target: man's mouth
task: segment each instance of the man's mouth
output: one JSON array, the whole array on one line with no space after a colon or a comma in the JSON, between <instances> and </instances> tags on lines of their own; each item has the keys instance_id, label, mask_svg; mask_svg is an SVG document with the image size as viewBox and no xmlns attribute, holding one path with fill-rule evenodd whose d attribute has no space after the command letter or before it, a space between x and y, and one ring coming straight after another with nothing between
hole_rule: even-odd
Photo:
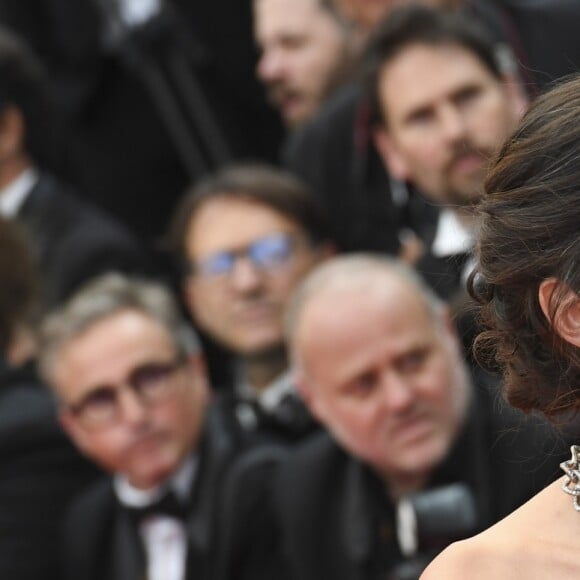
<instances>
[{"instance_id":1,"label":"man's mouth","mask_svg":"<svg viewBox=\"0 0 580 580\"><path fill-rule=\"evenodd\" d=\"M432 421L426 415L419 415L400 422L394 429L392 429L389 435L392 439L404 444L412 443L417 440L422 439L428 436L432 433L433 427Z\"/></svg>"},{"instance_id":2,"label":"man's mouth","mask_svg":"<svg viewBox=\"0 0 580 580\"><path fill-rule=\"evenodd\" d=\"M235 318L239 321L245 323L258 323L272 318L273 312L273 308L270 304L264 303L258 303L256 304L248 305L238 308L235 312Z\"/></svg>"},{"instance_id":3,"label":"man's mouth","mask_svg":"<svg viewBox=\"0 0 580 580\"><path fill-rule=\"evenodd\" d=\"M148 452L155 448L158 445L160 438L159 434L155 432L149 432L149 433L136 437L133 441L129 446L129 453L139 453Z\"/></svg>"},{"instance_id":4,"label":"man's mouth","mask_svg":"<svg viewBox=\"0 0 580 580\"><path fill-rule=\"evenodd\" d=\"M469 152L456 156L449 165L451 172L466 174L470 174L479 171L483 165L485 160L482 155L476 152Z\"/></svg>"},{"instance_id":5,"label":"man's mouth","mask_svg":"<svg viewBox=\"0 0 580 580\"><path fill-rule=\"evenodd\" d=\"M269 95L269 99L276 107L280 109L284 117L293 117L293 112L302 105L303 99L301 93L293 89L281 86L272 88Z\"/></svg>"}]
</instances>

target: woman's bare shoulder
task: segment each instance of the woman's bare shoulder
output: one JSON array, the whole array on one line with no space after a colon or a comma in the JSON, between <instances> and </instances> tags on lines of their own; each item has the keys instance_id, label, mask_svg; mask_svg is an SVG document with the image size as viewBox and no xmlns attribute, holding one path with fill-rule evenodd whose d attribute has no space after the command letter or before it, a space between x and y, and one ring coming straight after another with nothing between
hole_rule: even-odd
<instances>
[{"instance_id":1,"label":"woman's bare shoulder","mask_svg":"<svg viewBox=\"0 0 580 580\"><path fill-rule=\"evenodd\" d=\"M572 508L570 499L561 492L561 482L555 482L505 519L475 537L453 544L438 556L421 576L421 580L510 580L554 577L565 578L577 577L576 554L579 546L575 539L574 529L578 529L578 515ZM553 576L547 572L559 570L559 575Z\"/></svg>"},{"instance_id":2,"label":"woman's bare shoulder","mask_svg":"<svg viewBox=\"0 0 580 580\"><path fill-rule=\"evenodd\" d=\"M513 577L513 563L508 555L511 551L498 543L488 541L477 535L476 537L453 544L441 553L429 566L421 576L421 580L490 580L500 580Z\"/></svg>"}]
</instances>

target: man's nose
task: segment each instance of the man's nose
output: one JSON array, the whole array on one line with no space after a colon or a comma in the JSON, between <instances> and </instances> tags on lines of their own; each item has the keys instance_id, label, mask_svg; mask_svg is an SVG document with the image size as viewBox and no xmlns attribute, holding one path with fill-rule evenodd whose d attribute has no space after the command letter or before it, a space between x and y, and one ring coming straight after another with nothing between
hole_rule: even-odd
<instances>
[{"instance_id":1,"label":"man's nose","mask_svg":"<svg viewBox=\"0 0 580 580\"><path fill-rule=\"evenodd\" d=\"M262 54L257 65L257 76L264 82L270 82L278 80L282 77L285 66L285 59L278 49L267 49Z\"/></svg>"},{"instance_id":2,"label":"man's nose","mask_svg":"<svg viewBox=\"0 0 580 580\"><path fill-rule=\"evenodd\" d=\"M466 123L463 115L459 109L454 104L448 104L441 108L440 117L440 127L446 141L450 142L463 141L466 135Z\"/></svg>"},{"instance_id":3,"label":"man's nose","mask_svg":"<svg viewBox=\"0 0 580 580\"><path fill-rule=\"evenodd\" d=\"M147 412L145 405L135 391L130 386L126 386L120 390L118 396L118 403L122 421L133 424L142 422Z\"/></svg>"},{"instance_id":4,"label":"man's nose","mask_svg":"<svg viewBox=\"0 0 580 580\"><path fill-rule=\"evenodd\" d=\"M398 372L392 370L384 374L382 381L382 390L383 396L382 401L385 408L392 414L398 414L404 412L413 404L415 397L412 387Z\"/></svg>"},{"instance_id":5,"label":"man's nose","mask_svg":"<svg viewBox=\"0 0 580 580\"><path fill-rule=\"evenodd\" d=\"M230 282L233 288L239 292L250 292L261 286L263 274L259 269L251 260L248 256L240 256L236 258L231 274Z\"/></svg>"}]
</instances>

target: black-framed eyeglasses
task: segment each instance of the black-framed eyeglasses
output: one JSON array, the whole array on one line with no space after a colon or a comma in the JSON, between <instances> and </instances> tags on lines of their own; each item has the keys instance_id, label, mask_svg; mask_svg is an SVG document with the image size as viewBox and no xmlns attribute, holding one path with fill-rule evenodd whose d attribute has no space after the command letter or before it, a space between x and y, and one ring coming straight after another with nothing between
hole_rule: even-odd
<instances>
[{"instance_id":1,"label":"black-framed eyeglasses","mask_svg":"<svg viewBox=\"0 0 580 580\"><path fill-rule=\"evenodd\" d=\"M121 414L120 393L122 389L130 389L142 405L151 406L162 401L174 393L177 385L173 375L185 362L185 357L179 357L172 361L152 361L144 363L132 369L121 385L100 385L90 391L79 402L63 405L87 427L102 427L116 422Z\"/></svg>"},{"instance_id":2,"label":"black-framed eyeglasses","mask_svg":"<svg viewBox=\"0 0 580 580\"><path fill-rule=\"evenodd\" d=\"M189 263L188 268L190 274L208 279L224 277L231 275L237 259L241 257L247 258L257 270L266 271L286 266L294 256L297 245L297 236L287 233L276 233L258 239L242 249L217 252L199 261Z\"/></svg>"}]
</instances>

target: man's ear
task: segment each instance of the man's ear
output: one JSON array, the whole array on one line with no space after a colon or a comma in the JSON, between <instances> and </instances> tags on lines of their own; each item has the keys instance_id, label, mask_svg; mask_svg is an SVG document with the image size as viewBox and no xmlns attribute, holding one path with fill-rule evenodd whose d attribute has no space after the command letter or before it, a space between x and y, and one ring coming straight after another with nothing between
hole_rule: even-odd
<instances>
[{"instance_id":1,"label":"man's ear","mask_svg":"<svg viewBox=\"0 0 580 580\"><path fill-rule=\"evenodd\" d=\"M25 133L25 122L24 117L19 108L9 105L0 113L0 159L4 159L18 155L23 153Z\"/></svg>"},{"instance_id":2,"label":"man's ear","mask_svg":"<svg viewBox=\"0 0 580 580\"><path fill-rule=\"evenodd\" d=\"M85 434L83 429L77 422L75 417L67 409L60 409L58 415L59 422L62 428L67 435L73 442L77 448L83 452L85 451Z\"/></svg>"},{"instance_id":3,"label":"man's ear","mask_svg":"<svg viewBox=\"0 0 580 580\"><path fill-rule=\"evenodd\" d=\"M575 346L580 348L580 296L570 288L561 291L561 282L552 277L543 281L540 285L538 292L538 298L542 311L552 326L562 339ZM554 298L554 294L557 290L558 299L557 310L555 309Z\"/></svg>"},{"instance_id":4,"label":"man's ear","mask_svg":"<svg viewBox=\"0 0 580 580\"><path fill-rule=\"evenodd\" d=\"M453 314L450 308L446 303L441 307L442 311L441 316L444 326L448 333L458 339L458 333L456 323L455 323Z\"/></svg>"},{"instance_id":5,"label":"man's ear","mask_svg":"<svg viewBox=\"0 0 580 580\"><path fill-rule=\"evenodd\" d=\"M302 399L309 408L312 398L312 394L311 389L304 375L301 371L294 371L294 381L297 390Z\"/></svg>"},{"instance_id":6,"label":"man's ear","mask_svg":"<svg viewBox=\"0 0 580 580\"><path fill-rule=\"evenodd\" d=\"M456 321L456 315L447 304L441 305L440 320L442 325L442 329L453 345L461 352L462 352L464 348L460 339Z\"/></svg>"},{"instance_id":7,"label":"man's ear","mask_svg":"<svg viewBox=\"0 0 580 580\"><path fill-rule=\"evenodd\" d=\"M315 393L311 383L308 379L302 372L298 371L295 374L294 379L297 390L305 404L308 408L311 414L322 423L324 422L324 418L320 403L319 397Z\"/></svg>"},{"instance_id":8,"label":"man's ear","mask_svg":"<svg viewBox=\"0 0 580 580\"><path fill-rule=\"evenodd\" d=\"M186 277L182 285L182 290L183 298L188 310L191 317L195 317L195 307L196 303L195 286L194 281L190 277Z\"/></svg>"},{"instance_id":9,"label":"man's ear","mask_svg":"<svg viewBox=\"0 0 580 580\"><path fill-rule=\"evenodd\" d=\"M317 257L316 262L318 264L335 256L337 252L336 246L333 242L329 241L325 241L318 245L316 249L317 253Z\"/></svg>"},{"instance_id":10,"label":"man's ear","mask_svg":"<svg viewBox=\"0 0 580 580\"><path fill-rule=\"evenodd\" d=\"M200 394L204 400L209 400L212 394L207 367L207 363L204 355L199 351L188 354L186 358L186 364L195 379L197 385L200 390Z\"/></svg>"},{"instance_id":11,"label":"man's ear","mask_svg":"<svg viewBox=\"0 0 580 580\"><path fill-rule=\"evenodd\" d=\"M503 81L512 110L515 115L515 119L519 121L523 116L529 106L530 101L520 80L515 75L507 74L503 76Z\"/></svg>"},{"instance_id":12,"label":"man's ear","mask_svg":"<svg viewBox=\"0 0 580 580\"><path fill-rule=\"evenodd\" d=\"M400 181L407 181L409 178L409 173L406 161L399 151L392 138L383 126L374 129L373 134L373 140L376 148L389 174Z\"/></svg>"}]
</instances>

